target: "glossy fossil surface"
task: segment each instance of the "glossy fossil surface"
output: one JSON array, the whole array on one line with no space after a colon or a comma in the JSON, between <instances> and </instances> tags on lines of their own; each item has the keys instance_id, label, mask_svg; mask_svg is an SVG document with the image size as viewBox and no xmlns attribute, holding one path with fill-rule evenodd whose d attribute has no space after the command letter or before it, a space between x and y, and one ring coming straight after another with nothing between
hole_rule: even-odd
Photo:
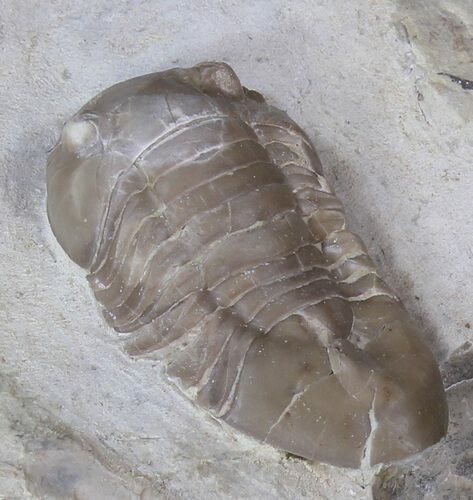
<instances>
[{"instance_id":1,"label":"glossy fossil surface","mask_svg":"<svg viewBox=\"0 0 473 500\"><path fill-rule=\"evenodd\" d=\"M204 63L188 69L176 69L137 78L115 85L93 99L68 121L48 161L48 214L53 232L69 256L87 271L90 284L110 326L127 335L124 348L133 356L142 356L166 347L166 372L189 398L232 426L260 440L300 456L349 467L393 461L415 454L439 440L447 431L447 412L445 396L437 365L396 296L380 278L360 239L346 229L342 207L323 177L320 162L308 137L285 113L267 104L260 94L242 87L231 67L221 63Z\"/></svg>"}]
</instances>

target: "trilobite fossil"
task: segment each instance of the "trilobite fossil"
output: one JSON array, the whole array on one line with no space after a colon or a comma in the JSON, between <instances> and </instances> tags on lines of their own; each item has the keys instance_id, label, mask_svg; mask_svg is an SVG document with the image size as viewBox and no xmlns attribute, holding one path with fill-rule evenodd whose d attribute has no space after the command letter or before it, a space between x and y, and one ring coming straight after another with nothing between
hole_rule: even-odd
<instances>
[{"instance_id":1,"label":"trilobite fossil","mask_svg":"<svg viewBox=\"0 0 473 500\"><path fill-rule=\"evenodd\" d=\"M47 171L49 220L56 238L73 261L87 270L87 278L110 326L126 335L125 351L139 357L166 347L166 373L188 397L219 419L266 443L300 456L349 467L399 460L418 452L438 441L447 431L447 410L444 391L437 365L397 297L380 278L360 239L346 229L343 208L325 180L317 154L306 134L285 113L266 103L261 94L242 87L234 71L224 63L203 63L188 69L178 69L142 76L113 86L94 98L65 124L60 140L50 154Z\"/></svg>"}]
</instances>

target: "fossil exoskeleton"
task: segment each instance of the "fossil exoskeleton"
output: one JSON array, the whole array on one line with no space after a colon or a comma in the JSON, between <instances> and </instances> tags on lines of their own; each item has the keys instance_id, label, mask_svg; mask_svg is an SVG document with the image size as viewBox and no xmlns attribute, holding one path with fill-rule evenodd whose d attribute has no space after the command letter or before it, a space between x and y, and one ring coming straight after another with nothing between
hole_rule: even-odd
<instances>
[{"instance_id":1,"label":"fossil exoskeleton","mask_svg":"<svg viewBox=\"0 0 473 500\"><path fill-rule=\"evenodd\" d=\"M447 431L447 410L444 391L437 365L397 297L379 277L362 241L345 227L343 208L323 177L319 159L307 135L285 113L267 104L260 94L242 87L232 68L222 63L203 63L188 69L174 69L121 82L95 97L65 124L60 140L50 154L47 171L49 220L54 234L71 259L87 270L88 280L110 326L125 335L125 350L137 357L165 348L166 373L190 398L217 418L260 440L300 456L349 467L399 460L418 452L438 441Z\"/></svg>"}]
</instances>

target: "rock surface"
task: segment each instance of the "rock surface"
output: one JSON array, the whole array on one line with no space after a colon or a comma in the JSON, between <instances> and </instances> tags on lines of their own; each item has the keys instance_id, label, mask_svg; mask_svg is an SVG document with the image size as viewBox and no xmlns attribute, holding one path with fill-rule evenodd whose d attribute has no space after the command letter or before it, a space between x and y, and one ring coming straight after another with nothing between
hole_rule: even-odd
<instances>
[{"instance_id":1,"label":"rock surface","mask_svg":"<svg viewBox=\"0 0 473 500\"><path fill-rule=\"evenodd\" d=\"M174 66L189 66L203 59L228 61L247 85L259 89L276 105L284 109L306 129L320 153L326 173L348 212L350 226L363 237L388 283L399 293L444 367L452 418L449 436L443 443L407 465L384 468L373 483L375 498L469 498L473 496L471 457L473 421L469 348L464 345L472 336L473 254L472 191L473 93L470 89L473 15L468 0L361 2L323 1L193 2L185 5L170 1L108 2L101 0L46 2L5 0L0 13L0 50L2 54L0 137L0 271L3 281L0 290L0 437L0 498L338 498L370 498L370 471L353 473L288 457L218 425L177 394L162 378L159 364L144 360L133 362L120 351L120 340L101 320L81 272L67 260L50 233L45 214L44 172L48 148L52 147L66 118L97 92L118 81Z\"/></svg>"}]
</instances>

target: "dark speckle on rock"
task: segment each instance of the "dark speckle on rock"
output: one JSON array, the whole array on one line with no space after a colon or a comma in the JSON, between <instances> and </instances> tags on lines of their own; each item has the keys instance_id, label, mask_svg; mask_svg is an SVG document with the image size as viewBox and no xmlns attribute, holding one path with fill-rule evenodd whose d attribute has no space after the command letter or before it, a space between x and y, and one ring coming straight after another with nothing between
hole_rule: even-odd
<instances>
[{"instance_id":1,"label":"dark speckle on rock","mask_svg":"<svg viewBox=\"0 0 473 500\"><path fill-rule=\"evenodd\" d=\"M439 75L441 75L449 77L451 81L459 85L465 90L473 90L473 81L468 79L459 77L448 73L439 73Z\"/></svg>"}]
</instances>

